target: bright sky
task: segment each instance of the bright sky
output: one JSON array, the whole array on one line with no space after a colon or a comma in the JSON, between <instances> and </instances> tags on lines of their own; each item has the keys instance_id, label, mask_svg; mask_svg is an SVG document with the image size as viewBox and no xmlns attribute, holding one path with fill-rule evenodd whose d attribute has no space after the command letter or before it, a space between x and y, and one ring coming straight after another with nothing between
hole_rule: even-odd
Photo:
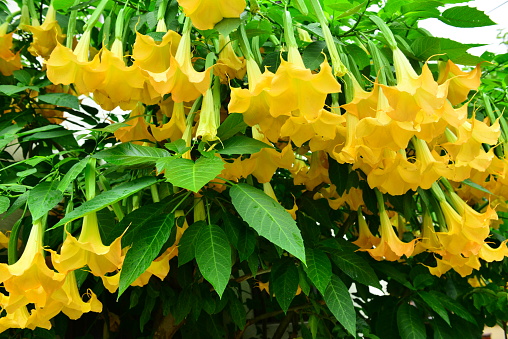
<instances>
[{"instance_id":1,"label":"bright sky","mask_svg":"<svg viewBox=\"0 0 508 339\"><path fill-rule=\"evenodd\" d=\"M420 22L420 27L425 28L435 36L440 37L449 38L464 43L476 43L489 44L486 46L469 49L469 53L480 56L486 50L499 54L508 53L508 45L501 44L501 41L497 37L503 29L504 33L508 34L508 0L476 0L463 4L471 7L475 7L489 15L492 20L498 24L494 26L471 28L459 28L450 26L434 18L424 20Z\"/></svg>"}]
</instances>

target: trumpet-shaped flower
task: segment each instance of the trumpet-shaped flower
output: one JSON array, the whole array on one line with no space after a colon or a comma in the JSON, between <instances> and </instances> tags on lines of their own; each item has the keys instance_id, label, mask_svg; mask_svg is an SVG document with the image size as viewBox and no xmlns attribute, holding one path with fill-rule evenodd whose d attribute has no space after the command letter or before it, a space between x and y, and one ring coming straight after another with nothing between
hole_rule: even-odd
<instances>
[{"instance_id":1,"label":"trumpet-shaped flower","mask_svg":"<svg viewBox=\"0 0 508 339\"><path fill-rule=\"evenodd\" d=\"M363 215L358 208L358 236L357 240L351 242L361 248L359 250L369 250L373 247L377 247L380 243L381 239L373 235Z\"/></svg>"},{"instance_id":2,"label":"trumpet-shaped flower","mask_svg":"<svg viewBox=\"0 0 508 339\"><path fill-rule=\"evenodd\" d=\"M62 31L56 19L56 11L51 3L50 5L42 25L38 26L33 26L25 25L24 27L30 31L33 35L33 40L28 49L31 54L35 56L39 56L47 60L55 47L63 42L65 36Z\"/></svg>"},{"instance_id":3,"label":"trumpet-shaped flower","mask_svg":"<svg viewBox=\"0 0 508 339\"><path fill-rule=\"evenodd\" d=\"M160 104L160 109L163 115L170 118L169 122L157 127L152 125L151 127L151 131L154 137L158 141L168 140L175 141L181 139L186 128L186 118L185 111L183 103L175 103L168 99L161 103Z\"/></svg>"},{"instance_id":4,"label":"trumpet-shaped flower","mask_svg":"<svg viewBox=\"0 0 508 339\"><path fill-rule=\"evenodd\" d=\"M199 122L196 131L196 137L200 137L204 141L212 141L218 139L217 134L217 130L219 126L220 122L220 108L216 103L215 95L220 93L216 93L215 88L213 91L210 87L203 97L203 101L201 109L199 116ZM214 87L218 85L218 81L214 86Z\"/></svg>"},{"instance_id":5,"label":"trumpet-shaped flower","mask_svg":"<svg viewBox=\"0 0 508 339\"><path fill-rule=\"evenodd\" d=\"M450 59L446 63L442 62L439 63L439 76L437 81L440 85L449 80L449 84L447 96L448 99L452 105L460 104L466 100L470 91L478 88L480 84L481 70L479 65L474 69L469 72L464 72L455 64Z\"/></svg>"},{"instance_id":6,"label":"trumpet-shaped flower","mask_svg":"<svg viewBox=\"0 0 508 339\"><path fill-rule=\"evenodd\" d=\"M7 34L8 23L6 22L0 25L0 71L3 75L8 76L12 75L14 71L22 68L20 56L19 52L14 54L11 50L12 48L12 38L13 32Z\"/></svg>"},{"instance_id":7,"label":"trumpet-shaped flower","mask_svg":"<svg viewBox=\"0 0 508 339\"><path fill-rule=\"evenodd\" d=\"M230 79L236 78L243 79L246 73L246 66L245 59L236 55L233 49L229 36L223 36L221 33L219 36L219 50L220 48L219 57L217 63L214 69L214 74L220 77L221 83L228 84Z\"/></svg>"},{"instance_id":8,"label":"trumpet-shaped flower","mask_svg":"<svg viewBox=\"0 0 508 339\"><path fill-rule=\"evenodd\" d=\"M144 106L139 102L136 107L130 114L131 118L124 122L128 126L122 127L115 131L115 137L119 140L123 142L128 142L133 141L136 143L141 143L145 140L151 141L155 141L154 137L148 132L148 125L145 120L143 115L145 111Z\"/></svg>"},{"instance_id":9,"label":"trumpet-shaped flower","mask_svg":"<svg viewBox=\"0 0 508 339\"><path fill-rule=\"evenodd\" d=\"M147 35L143 35L137 32L132 54L133 62L133 66L136 66L145 71L156 73L165 72L170 66L170 55L175 55L181 39L181 36L176 32L170 30L165 34L160 42L156 42L153 38Z\"/></svg>"},{"instance_id":10,"label":"trumpet-shaped flower","mask_svg":"<svg viewBox=\"0 0 508 339\"><path fill-rule=\"evenodd\" d=\"M97 276L103 276L107 273L115 271L121 267L124 259L121 248L121 237L115 239L111 245L107 246L103 244L99 231L97 216L95 211L84 216L82 229L78 239L70 234L68 234L62 246L60 255L52 250L52 261L55 268L60 272L66 273L83 267L87 265L91 273Z\"/></svg>"},{"instance_id":11,"label":"trumpet-shaped flower","mask_svg":"<svg viewBox=\"0 0 508 339\"><path fill-rule=\"evenodd\" d=\"M239 18L244 9L246 4L244 0L178 0L179 5L182 6L184 12L187 17L190 17L195 27L201 30L205 30L214 28L214 26L224 18Z\"/></svg>"},{"instance_id":12,"label":"trumpet-shaped flower","mask_svg":"<svg viewBox=\"0 0 508 339\"><path fill-rule=\"evenodd\" d=\"M39 306L45 306L52 293L61 287L64 282L65 274L55 272L48 267L45 260L43 250L43 241L44 227L43 223L40 219L34 222L24 252L16 263L12 265L0 264L0 281L9 293L9 297L7 302L3 302L3 306L7 311L11 313L15 311L20 307L33 303Z\"/></svg>"}]
</instances>

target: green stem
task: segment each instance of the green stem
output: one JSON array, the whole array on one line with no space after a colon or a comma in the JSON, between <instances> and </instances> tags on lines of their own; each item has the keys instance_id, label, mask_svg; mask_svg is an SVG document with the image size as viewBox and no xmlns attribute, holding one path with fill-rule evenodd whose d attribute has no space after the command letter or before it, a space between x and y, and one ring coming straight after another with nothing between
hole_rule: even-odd
<instances>
[{"instance_id":1,"label":"green stem","mask_svg":"<svg viewBox=\"0 0 508 339\"><path fill-rule=\"evenodd\" d=\"M157 20L163 20L165 17L165 15L167 7L169 1L167 0L162 0L158 9Z\"/></svg>"},{"instance_id":2,"label":"green stem","mask_svg":"<svg viewBox=\"0 0 508 339\"><path fill-rule=\"evenodd\" d=\"M122 41L124 24L124 9L126 8L122 8L119 12L116 20L115 27L115 39Z\"/></svg>"},{"instance_id":3,"label":"green stem","mask_svg":"<svg viewBox=\"0 0 508 339\"><path fill-rule=\"evenodd\" d=\"M440 203L446 201L446 197L445 197L444 193L441 188L437 182L434 182L431 187L431 191L435 197Z\"/></svg>"},{"instance_id":4,"label":"green stem","mask_svg":"<svg viewBox=\"0 0 508 339\"><path fill-rule=\"evenodd\" d=\"M106 5L108 4L109 0L101 0L101 1L94 11L91 16L88 20L84 27L84 31L90 30L94 27L103 11Z\"/></svg>"},{"instance_id":5,"label":"green stem","mask_svg":"<svg viewBox=\"0 0 508 339\"><path fill-rule=\"evenodd\" d=\"M374 189L376 196L377 199L379 212L381 213L385 211L385 205L383 195L377 188L374 188Z\"/></svg>"},{"instance_id":6,"label":"green stem","mask_svg":"<svg viewBox=\"0 0 508 339\"><path fill-rule=\"evenodd\" d=\"M370 18L370 20L374 22L378 27L384 36L387 41L388 44L392 50L396 49L397 47L397 43L393 34L389 28L383 20L377 16L373 15L372 15L368 17Z\"/></svg>"},{"instance_id":7,"label":"green stem","mask_svg":"<svg viewBox=\"0 0 508 339\"><path fill-rule=\"evenodd\" d=\"M72 49L73 45L73 41L76 27L76 23L78 11L77 10L73 10L70 14L69 19L67 30L66 43L66 47L70 49ZM72 7L77 6L81 1L79 0L74 0Z\"/></svg>"},{"instance_id":8,"label":"green stem","mask_svg":"<svg viewBox=\"0 0 508 339\"><path fill-rule=\"evenodd\" d=\"M119 221L121 221L125 215L118 201L117 203L112 204L111 207L116 216ZM102 186L104 190L111 190L111 187L106 179L103 175L99 175L99 181Z\"/></svg>"},{"instance_id":9,"label":"green stem","mask_svg":"<svg viewBox=\"0 0 508 339\"><path fill-rule=\"evenodd\" d=\"M84 172L85 180L85 196L87 201L88 201L94 198L96 194L96 158L90 157L88 164L87 164Z\"/></svg>"},{"instance_id":10,"label":"green stem","mask_svg":"<svg viewBox=\"0 0 508 339\"><path fill-rule=\"evenodd\" d=\"M13 226L10 235L8 245L8 265L12 265L17 262L18 258L19 258L18 253L18 248L17 250L19 234L21 226L21 223L26 213L27 208L27 204L25 204L25 207L23 213Z\"/></svg>"},{"instance_id":11,"label":"green stem","mask_svg":"<svg viewBox=\"0 0 508 339\"><path fill-rule=\"evenodd\" d=\"M246 34L245 27L242 23L239 27L240 39L239 38L240 47L246 59L253 59L254 57Z\"/></svg>"},{"instance_id":12,"label":"green stem","mask_svg":"<svg viewBox=\"0 0 508 339\"><path fill-rule=\"evenodd\" d=\"M27 4L29 9L30 15L32 22L32 26L40 26L40 23L38 19L38 14L35 8L35 6L33 0L28 0Z\"/></svg>"}]
</instances>

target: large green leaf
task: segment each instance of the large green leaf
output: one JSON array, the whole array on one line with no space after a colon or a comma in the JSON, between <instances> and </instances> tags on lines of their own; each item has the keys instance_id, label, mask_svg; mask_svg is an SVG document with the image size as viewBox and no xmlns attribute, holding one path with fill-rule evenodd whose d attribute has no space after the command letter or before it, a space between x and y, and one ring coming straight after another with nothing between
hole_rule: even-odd
<instances>
[{"instance_id":1,"label":"large green leaf","mask_svg":"<svg viewBox=\"0 0 508 339\"><path fill-rule=\"evenodd\" d=\"M231 249L225 233L218 225L204 225L200 230L196 242L195 253L196 251L196 260L199 268L205 279L211 283L221 298L231 274Z\"/></svg>"},{"instance_id":2,"label":"large green leaf","mask_svg":"<svg viewBox=\"0 0 508 339\"><path fill-rule=\"evenodd\" d=\"M238 244L238 252L240 261L246 260L253 253L255 249L256 241L256 232L242 223L239 233Z\"/></svg>"},{"instance_id":3,"label":"large green leaf","mask_svg":"<svg viewBox=\"0 0 508 339\"><path fill-rule=\"evenodd\" d=\"M296 292L298 288L299 280L299 276L297 267L295 266L293 262L288 262L277 269L276 272L272 272L272 279L270 279L270 290L274 293L277 300L282 310L286 313L291 303L295 296Z\"/></svg>"},{"instance_id":4,"label":"large green leaf","mask_svg":"<svg viewBox=\"0 0 508 339\"><path fill-rule=\"evenodd\" d=\"M414 307L406 303L402 303L399 307L397 311L397 322L399 333L402 339L427 339L426 332L424 322L424 318L420 316L418 310Z\"/></svg>"},{"instance_id":5,"label":"large green leaf","mask_svg":"<svg viewBox=\"0 0 508 339\"><path fill-rule=\"evenodd\" d=\"M99 210L117 202L157 182L156 177L143 177L119 185L108 191L103 192L92 199L84 203L69 213L53 227L51 229L58 227L64 224L84 216L85 214Z\"/></svg>"},{"instance_id":6,"label":"large green leaf","mask_svg":"<svg viewBox=\"0 0 508 339\"><path fill-rule=\"evenodd\" d=\"M130 143L124 143L102 151L95 154L94 157L105 161L112 164L131 167L131 166L140 167L147 167L154 166L157 160L164 157L169 157L170 153L165 150L152 147L143 146Z\"/></svg>"},{"instance_id":7,"label":"large green leaf","mask_svg":"<svg viewBox=\"0 0 508 339\"><path fill-rule=\"evenodd\" d=\"M178 266L181 266L186 263L194 259L196 255L196 251L195 250L197 242L197 238L199 235L201 228L205 227L206 223L202 221L198 221L189 226L189 227L183 234L180 240L179 245Z\"/></svg>"},{"instance_id":8,"label":"large green leaf","mask_svg":"<svg viewBox=\"0 0 508 339\"><path fill-rule=\"evenodd\" d=\"M237 113L230 113L226 119L219 127L217 131L217 136L223 141L230 138L236 134L240 132L244 132L248 125L244 122L243 118L243 114Z\"/></svg>"},{"instance_id":9,"label":"large green leaf","mask_svg":"<svg viewBox=\"0 0 508 339\"><path fill-rule=\"evenodd\" d=\"M475 319L467 309L462 306L459 302L442 293L435 291L430 291L430 293L440 300L441 304L447 309L452 312L456 315L469 322L476 325L477 324Z\"/></svg>"},{"instance_id":10,"label":"large green leaf","mask_svg":"<svg viewBox=\"0 0 508 339\"><path fill-rule=\"evenodd\" d=\"M330 282L332 274L332 268L331 263L328 257L324 251L318 249L306 248L306 258L307 260L305 270L309 278L314 284L319 291L324 295L326 289Z\"/></svg>"},{"instance_id":11,"label":"large green leaf","mask_svg":"<svg viewBox=\"0 0 508 339\"><path fill-rule=\"evenodd\" d=\"M168 158L159 159L157 163L157 168L159 172L164 171L164 174L168 181L174 185L180 187L196 192L222 172L224 165L223 161L217 157L205 157L203 156L195 162L189 159L179 158L167 161Z\"/></svg>"},{"instance_id":12,"label":"large green leaf","mask_svg":"<svg viewBox=\"0 0 508 339\"><path fill-rule=\"evenodd\" d=\"M358 282L366 285L376 287L380 289L382 288L379 282L379 280L375 272L365 260L357 254L352 252L336 250L330 252L332 261L345 273L353 279Z\"/></svg>"},{"instance_id":13,"label":"large green leaf","mask_svg":"<svg viewBox=\"0 0 508 339\"><path fill-rule=\"evenodd\" d=\"M497 24L491 20L484 12L472 7L466 6L456 6L448 9L444 11L439 19L443 22L451 26L468 28L469 27L480 27L494 25Z\"/></svg>"},{"instance_id":14,"label":"large green leaf","mask_svg":"<svg viewBox=\"0 0 508 339\"><path fill-rule=\"evenodd\" d=\"M65 175L62 179L58 185L57 190L64 192L67 188L77 177L84 169L86 166L89 160L88 158L85 158L73 165Z\"/></svg>"},{"instance_id":15,"label":"large green leaf","mask_svg":"<svg viewBox=\"0 0 508 339\"><path fill-rule=\"evenodd\" d=\"M158 255L162 247L169 237L174 224L174 214L170 213L163 213L152 219L150 223L146 224L142 229L138 231L133 239L131 247L128 251L124 260L120 276L118 296L119 298L127 287L138 278L141 274L145 272L152 262Z\"/></svg>"},{"instance_id":16,"label":"large green leaf","mask_svg":"<svg viewBox=\"0 0 508 339\"><path fill-rule=\"evenodd\" d=\"M287 211L278 203L263 192L249 185L241 183L233 186L230 191L233 205L244 220L261 235L276 245L287 251L305 263L305 250L302 237L298 228L295 222Z\"/></svg>"},{"instance_id":17,"label":"large green leaf","mask_svg":"<svg viewBox=\"0 0 508 339\"><path fill-rule=\"evenodd\" d=\"M63 196L62 192L56 189L59 183L58 181L52 181L50 182L43 182L34 187L30 192L28 198L28 206L34 221L40 218L45 215L62 200Z\"/></svg>"},{"instance_id":18,"label":"large green leaf","mask_svg":"<svg viewBox=\"0 0 508 339\"><path fill-rule=\"evenodd\" d=\"M435 312L449 325L450 325L450 320L447 312L445 308L440 301L436 296L428 292L424 291L419 291L418 293L419 295L426 304Z\"/></svg>"},{"instance_id":19,"label":"large green leaf","mask_svg":"<svg viewBox=\"0 0 508 339\"><path fill-rule=\"evenodd\" d=\"M356 314L351 296L348 289L342 281L336 275L332 275L331 281L326 289L324 296L324 300L334 316L351 335L356 336Z\"/></svg>"},{"instance_id":20,"label":"large green leaf","mask_svg":"<svg viewBox=\"0 0 508 339\"><path fill-rule=\"evenodd\" d=\"M50 93L37 96L37 99L40 101L58 106L62 106L71 108L79 110L79 101L77 97L73 95L66 93Z\"/></svg>"},{"instance_id":21,"label":"large green leaf","mask_svg":"<svg viewBox=\"0 0 508 339\"><path fill-rule=\"evenodd\" d=\"M225 140L222 144L223 148L218 150L218 153L227 155L236 154L253 154L259 152L263 148L272 147L267 144L263 142L249 137L243 136L234 136L229 139Z\"/></svg>"},{"instance_id":22,"label":"large green leaf","mask_svg":"<svg viewBox=\"0 0 508 339\"><path fill-rule=\"evenodd\" d=\"M0 196L0 214L1 214L5 212L9 209L10 204L10 200L9 198L4 196Z\"/></svg>"}]
</instances>

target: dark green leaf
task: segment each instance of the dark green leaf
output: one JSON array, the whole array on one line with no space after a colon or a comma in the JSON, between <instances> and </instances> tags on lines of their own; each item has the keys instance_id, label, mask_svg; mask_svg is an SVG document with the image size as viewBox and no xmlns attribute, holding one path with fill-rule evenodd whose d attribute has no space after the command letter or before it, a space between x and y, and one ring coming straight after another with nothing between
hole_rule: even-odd
<instances>
[{"instance_id":1,"label":"dark green leaf","mask_svg":"<svg viewBox=\"0 0 508 339\"><path fill-rule=\"evenodd\" d=\"M124 143L97 153L92 157L101 159L109 163L122 166L135 167L153 167L158 159L166 157L170 157L170 153L162 149L159 149L152 147L138 145L131 143Z\"/></svg>"},{"instance_id":2,"label":"dark green leaf","mask_svg":"<svg viewBox=\"0 0 508 339\"><path fill-rule=\"evenodd\" d=\"M9 208L10 204L10 200L9 198L4 196L0 196L0 214L5 213Z\"/></svg>"},{"instance_id":3,"label":"dark green leaf","mask_svg":"<svg viewBox=\"0 0 508 339\"><path fill-rule=\"evenodd\" d=\"M306 266L305 270L309 278L319 291L324 295L327 287L329 285L332 274L332 267L329 259L325 252L321 250L317 249L307 248L306 251L307 266Z\"/></svg>"},{"instance_id":4,"label":"dark green leaf","mask_svg":"<svg viewBox=\"0 0 508 339\"><path fill-rule=\"evenodd\" d=\"M480 185L476 183L475 183L469 179L466 179L462 181L462 183L474 188L478 189L479 190L488 194L492 195L494 194L487 189Z\"/></svg>"},{"instance_id":5,"label":"dark green leaf","mask_svg":"<svg viewBox=\"0 0 508 339\"><path fill-rule=\"evenodd\" d=\"M270 291L274 293L277 300L283 311L286 313L291 303L295 296L296 290L297 292L299 278L298 274L298 270L292 261L284 265L277 270L275 276L273 274L270 283Z\"/></svg>"},{"instance_id":6,"label":"dark green leaf","mask_svg":"<svg viewBox=\"0 0 508 339\"><path fill-rule=\"evenodd\" d=\"M157 168L159 172L164 170L164 174L168 181L174 185L180 187L190 190L197 193L201 188L220 174L224 167L223 161L217 157L201 157L195 162L189 159L179 158L166 163L157 162Z\"/></svg>"},{"instance_id":7,"label":"dark green leaf","mask_svg":"<svg viewBox=\"0 0 508 339\"><path fill-rule=\"evenodd\" d=\"M88 158L85 158L73 165L65 175L62 179L58 185L57 190L64 192L67 188L77 177L84 169L89 160Z\"/></svg>"},{"instance_id":8,"label":"dark green leaf","mask_svg":"<svg viewBox=\"0 0 508 339\"><path fill-rule=\"evenodd\" d=\"M45 215L62 200L63 196L62 192L56 189L59 183L58 181L52 181L50 182L43 182L34 187L30 192L28 198L28 206L30 211L32 215L33 220L37 220Z\"/></svg>"},{"instance_id":9,"label":"dark green leaf","mask_svg":"<svg viewBox=\"0 0 508 339\"><path fill-rule=\"evenodd\" d=\"M223 142L236 134L240 132L244 132L248 125L244 122L243 118L243 114L239 113L230 113L226 119L219 127L217 131L217 135Z\"/></svg>"},{"instance_id":10,"label":"dark green leaf","mask_svg":"<svg viewBox=\"0 0 508 339\"><path fill-rule=\"evenodd\" d=\"M58 227L64 224L84 216L85 214L99 210L117 202L157 182L157 179L153 177L142 177L129 182L123 183L108 191L103 192L92 199L84 203L69 213L53 227L51 229Z\"/></svg>"},{"instance_id":11,"label":"dark green leaf","mask_svg":"<svg viewBox=\"0 0 508 339\"><path fill-rule=\"evenodd\" d=\"M356 253L345 251L331 251L331 257L332 261L345 273L349 276L356 281L366 285L376 287L382 289L378 278L374 271L366 261Z\"/></svg>"},{"instance_id":12,"label":"dark green leaf","mask_svg":"<svg viewBox=\"0 0 508 339\"><path fill-rule=\"evenodd\" d=\"M331 281L326 289L324 296L324 301L334 316L351 335L356 336L356 314L351 296L348 289L342 281L336 275L332 275Z\"/></svg>"},{"instance_id":13,"label":"dark green leaf","mask_svg":"<svg viewBox=\"0 0 508 339\"><path fill-rule=\"evenodd\" d=\"M267 148L271 146L263 142L249 137L243 136L234 136L222 142L223 148L219 148L217 153L222 154L228 155L237 154L253 154L259 152L263 148Z\"/></svg>"},{"instance_id":14,"label":"dark green leaf","mask_svg":"<svg viewBox=\"0 0 508 339\"><path fill-rule=\"evenodd\" d=\"M446 310L440 301L436 296L425 291L419 291L418 293L419 295L426 304L435 312L450 326L450 322L448 314Z\"/></svg>"},{"instance_id":15,"label":"dark green leaf","mask_svg":"<svg viewBox=\"0 0 508 339\"><path fill-rule=\"evenodd\" d=\"M302 58L306 68L313 70L318 69L322 62L324 61L325 57L323 53L323 49L327 46L326 45L325 41L320 40L311 43L303 50Z\"/></svg>"},{"instance_id":16,"label":"dark green leaf","mask_svg":"<svg viewBox=\"0 0 508 339\"><path fill-rule=\"evenodd\" d=\"M179 267L190 261L194 259L196 254L195 249L197 242L197 238L201 229L207 224L202 221L198 221L189 226L189 227L183 234L180 240L179 244L178 263Z\"/></svg>"},{"instance_id":17,"label":"dark green leaf","mask_svg":"<svg viewBox=\"0 0 508 339\"><path fill-rule=\"evenodd\" d=\"M449 25L457 27L480 27L494 25L497 24L491 20L484 12L472 7L466 6L457 6L449 8L443 12L441 17L439 19L443 22Z\"/></svg>"},{"instance_id":18,"label":"dark green leaf","mask_svg":"<svg viewBox=\"0 0 508 339\"><path fill-rule=\"evenodd\" d=\"M246 312L243 304L239 299L235 297L236 298L230 298L229 307L231 317L233 321L238 328L238 329L242 329L245 327L246 321Z\"/></svg>"},{"instance_id":19,"label":"dark green leaf","mask_svg":"<svg viewBox=\"0 0 508 339\"><path fill-rule=\"evenodd\" d=\"M430 293L440 300L441 304L447 309L463 319L471 323L477 325L476 321L472 315L460 303L444 294L436 291L430 291Z\"/></svg>"},{"instance_id":20,"label":"dark green leaf","mask_svg":"<svg viewBox=\"0 0 508 339\"><path fill-rule=\"evenodd\" d=\"M399 307L397 311L397 323L400 335L402 339L426 339L426 333L423 316L421 317L417 309L414 307L406 303L402 303Z\"/></svg>"},{"instance_id":21,"label":"dark green leaf","mask_svg":"<svg viewBox=\"0 0 508 339\"><path fill-rule=\"evenodd\" d=\"M249 185L241 183L233 186L230 191L232 202L238 212L243 219L262 236L283 249L294 255L305 263L305 251L302 238L299 230L295 222L287 211L278 203L263 192Z\"/></svg>"},{"instance_id":22,"label":"dark green leaf","mask_svg":"<svg viewBox=\"0 0 508 339\"><path fill-rule=\"evenodd\" d=\"M137 233L133 240L131 247L128 251L125 258L120 275L118 297L120 297L127 287L138 278L141 274L145 272L155 258L156 258L165 242L167 241L174 225L174 214L160 214L156 217L151 219L150 223L145 225L141 231Z\"/></svg>"},{"instance_id":23,"label":"dark green leaf","mask_svg":"<svg viewBox=\"0 0 508 339\"><path fill-rule=\"evenodd\" d=\"M40 101L58 106L62 106L71 108L79 110L79 101L77 97L73 95L66 93L50 93L46 94L40 95L36 98Z\"/></svg>"},{"instance_id":24,"label":"dark green leaf","mask_svg":"<svg viewBox=\"0 0 508 339\"><path fill-rule=\"evenodd\" d=\"M211 283L221 298L231 275L231 249L225 233L219 226L213 225L203 225L200 230L196 240L195 251L197 264L204 278Z\"/></svg>"},{"instance_id":25,"label":"dark green leaf","mask_svg":"<svg viewBox=\"0 0 508 339\"><path fill-rule=\"evenodd\" d=\"M239 257L240 261L247 260L245 259L249 258L254 251L256 243L256 233L251 228L244 224L240 228L238 242L238 248Z\"/></svg>"}]
</instances>

